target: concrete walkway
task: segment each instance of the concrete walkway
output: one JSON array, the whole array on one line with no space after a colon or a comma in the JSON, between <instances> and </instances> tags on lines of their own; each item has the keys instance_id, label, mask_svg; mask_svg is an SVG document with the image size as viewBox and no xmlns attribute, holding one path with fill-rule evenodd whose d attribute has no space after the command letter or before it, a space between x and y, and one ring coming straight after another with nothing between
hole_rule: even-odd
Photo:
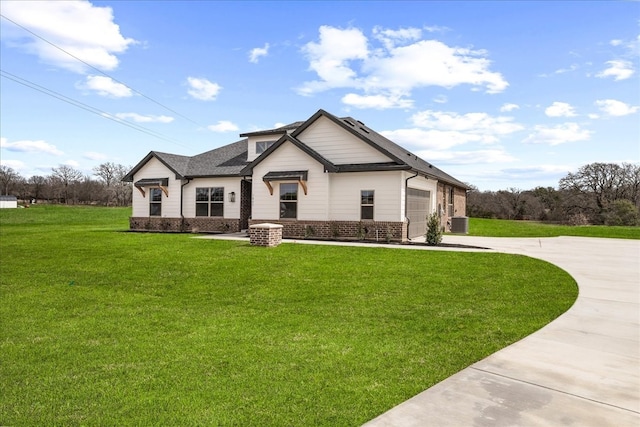
<instances>
[{"instance_id":1,"label":"concrete walkway","mask_svg":"<svg viewBox=\"0 0 640 427\"><path fill-rule=\"evenodd\" d=\"M640 427L640 241L567 237L534 239L486 238L446 235L444 242L487 247L500 252L522 254L550 262L569 272L579 285L578 300L567 312L545 327L522 340L476 363L365 424L366 427L398 426L592 426Z\"/></svg>"}]
</instances>

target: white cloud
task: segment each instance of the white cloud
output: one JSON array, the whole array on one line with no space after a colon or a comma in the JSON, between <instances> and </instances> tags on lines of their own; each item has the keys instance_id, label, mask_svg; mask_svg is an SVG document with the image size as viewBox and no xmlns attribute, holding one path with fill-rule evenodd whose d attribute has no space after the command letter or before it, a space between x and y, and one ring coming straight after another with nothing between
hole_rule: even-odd
<instances>
[{"instance_id":1,"label":"white cloud","mask_svg":"<svg viewBox=\"0 0 640 427\"><path fill-rule=\"evenodd\" d=\"M570 142L584 141L590 139L592 131L581 129L577 123L570 122L551 127L540 125L534 127L534 131L527 136L522 143L543 144L547 144L552 146Z\"/></svg>"},{"instance_id":2,"label":"white cloud","mask_svg":"<svg viewBox=\"0 0 640 427\"><path fill-rule=\"evenodd\" d=\"M370 108L383 110L393 108L409 108L413 107L413 101L399 96L388 95L360 95L352 93L349 93L340 100L345 104L357 108Z\"/></svg>"},{"instance_id":3,"label":"white cloud","mask_svg":"<svg viewBox=\"0 0 640 427\"><path fill-rule=\"evenodd\" d=\"M4 159L0 159L0 165L8 167L13 169L18 172L26 169L26 164L22 161L18 160Z\"/></svg>"},{"instance_id":4,"label":"white cloud","mask_svg":"<svg viewBox=\"0 0 640 427\"><path fill-rule=\"evenodd\" d=\"M502 169L501 171L504 175L505 178L527 179L528 180L544 178L552 178L557 177L558 179L567 174L572 168L565 165L535 165L531 166Z\"/></svg>"},{"instance_id":5,"label":"white cloud","mask_svg":"<svg viewBox=\"0 0 640 427\"><path fill-rule=\"evenodd\" d=\"M199 100L210 101L215 100L222 87L216 83L211 82L204 78L187 77L187 82L190 88L188 92L192 97Z\"/></svg>"},{"instance_id":6,"label":"white cloud","mask_svg":"<svg viewBox=\"0 0 640 427\"><path fill-rule=\"evenodd\" d=\"M476 135L481 135L486 142L495 142L497 135L505 135L519 131L523 129L522 125L513 122L513 118L504 116L493 117L485 113L474 113L460 114L453 112L444 112L428 110L414 114L410 119L416 126L447 131L455 131L464 132Z\"/></svg>"},{"instance_id":7,"label":"white cloud","mask_svg":"<svg viewBox=\"0 0 640 427\"><path fill-rule=\"evenodd\" d=\"M516 110L520 108L519 105L512 103L504 103L500 108L500 112L510 112Z\"/></svg>"},{"instance_id":8,"label":"white cloud","mask_svg":"<svg viewBox=\"0 0 640 427\"><path fill-rule=\"evenodd\" d=\"M9 142L7 138L3 137L0 140L0 148L4 149L8 151L16 152L39 153L44 153L59 156L64 154L63 152L57 149L55 145L50 144L42 140L24 140L12 142Z\"/></svg>"},{"instance_id":9,"label":"white cloud","mask_svg":"<svg viewBox=\"0 0 640 427\"><path fill-rule=\"evenodd\" d=\"M62 164L75 168L77 168L80 166L79 162L78 162L74 160L70 159L66 161Z\"/></svg>"},{"instance_id":10,"label":"white cloud","mask_svg":"<svg viewBox=\"0 0 640 427\"><path fill-rule=\"evenodd\" d=\"M6 1L2 0L2 13L8 18L25 27L69 53L94 67L104 70L113 70L120 64L117 55L126 51L129 46L137 42L133 39L124 37L120 32L120 28L114 21L113 10L109 7L96 6L87 1ZM52 45L8 23L3 29L3 38L10 40L10 46L18 48L37 56L44 62L79 73L86 72L87 66Z\"/></svg>"},{"instance_id":11,"label":"white cloud","mask_svg":"<svg viewBox=\"0 0 640 427\"><path fill-rule=\"evenodd\" d=\"M260 57L269 55L268 54L269 47L269 43L266 43L263 48L256 48L252 49L249 53L249 61L252 63L258 63Z\"/></svg>"},{"instance_id":12,"label":"white cloud","mask_svg":"<svg viewBox=\"0 0 640 427\"><path fill-rule=\"evenodd\" d=\"M161 115L160 116L150 115L142 115L135 113L117 113L113 116L124 120L129 118L135 122L142 123L170 123L174 121L173 117Z\"/></svg>"},{"instance_id":13,"label":"white cloud","mask_svg":"<svg viewBox=\"0 0 640 427\"><path fill-rule=\"evenodd\" d=\"M402 28L397 30L385 29L376 26L373 30L374 39L375 38L384 44L385 48L389 50L394 48L397 44L406 44L412 41L419 40L422 36L422 30L417 28Z\"/></svg>"},{"instance_id":14,"label":"white cloud","mask_svg":"<svg viewBox=\"0 0 640 427\"><path fill-rule=\"evenodd\" d=\"M399 129L391 131L385 131L379 132L384 136L402 146L415 147L422 149L435 150L445 150L460 145L475 142L484 142L485 136L457 131L432 130L428 130L416 128L409 128L407 129Z\"/></svg>"},{"instance_id":15,"label":"white cloud","mask_svg":"<svg viewBox=\"0 0 640 427\"><path fill-rule=\"evenodd\" d=\"M487 58L487 51L449 46L437 40L421 40L423 30L412 28L403 28L396 31L377 27L373 30L373 37L370 41L359 28L341 29L323 25L319 31L319 41L307 43L303 48L303 52L309 61L309 69L317 74L318 80L305 82L297 91L302 95L308 95L335 88L347 88L363 90L363 99L373 96L394 97L399 95L410 96L411 91L417 88L429 86L437 86L449 88L464 84L479 88L484 87L487 93L496 93L504 91L509 84L500 73L490 71L491 62ZM345 99L352 102L356 99L352 96ZM377 109L381 103L373 103ZM397 108L394 103L389 108Z\"/></svg>"},{"instance_id":16,"label":"white cloud","mask_svg":"<svg viewBox=\"0 0 640 427\"><path fill-rule=\"evenodd\" d=\"M328 26L321 26L319 30L319 43L313 42L307 43L302 49L309 61L309 69L315 72L321 80L305 83L299 90L299 94L308 95L332 88L358 86L355 81L356 73L349 66L350 61L366 59L369 55L366 38L359 29L348 29L344 30Z\"/></svg>"},{"instance_id":17,"label":"white cloud","mask_svg":"<svg viewBox=\"0 0 640 427\"><path fill-rule=\"evenodd\" d=\"M624 80L630 78L634 73L633 65L631 61L623 60L612 60L605 62L609 67L604 70L596 75L596 77L605 78L609 77L613 77L615 81Z\"/></svg>"},{"instance_id":18,"label":"white cloud","mask_svg":"<svg viewBox=\"0 0 640 427\"><path fill-rule=\"evenodd\" d=\"M448 97L445 95L439 95L433 98L433 102L441 104L444 104L448 102Z\"/></svg>"},{"instance_id":19,"label":"white cloud","mask_svg":"<svg viewBox=\"0 0 640 427\"><path fill-rule=\"evenodd\" d=\"M83 153L83 157L90 160L100 161L105 160L109 157L105 154L97 152L90 152L92 151Z\"/></svg>"},{"instance_id":20,"label":"white cloud","mask_svg":"<svg viewBox=\"0 0 640 427\"><path fill-rule=\"evenodd\" d=\"M569 68L563 68L559 69L554 72L556 74L564 74L564 73L576 71L578 68L579 70L579 65L575 64L573 64L568 67Z\"/></svg>"},{"instance_id":21,"label":"white cloud","mask_svg":"<svg viewBox=\"0 0 640 427\"><path fill-rule=\"evenodd\" d=\"M607 99L605 100L597 100L595 103L600 109L604 113L609 116L624 116L636 113L640 108L640 106L631 106L623 102L611 99Z\"/></svg>"},{"instance_id":22,"label":"white cloud","mask_svg":"<svg viewBox=\"0 0 640 427\"><path fill-rule=\"evenodd\" d=\"M133 94L132 90L123 84L119 83L108 77L104 76L88 75L84 83L76 85L76 88L94 91L101 96L116 98L120 98L131 97Z\"/></svg>"},{"instance_id":23,"label":"white cloud","mask_svg":"<svg viewBox=\"0 0 640 427\"><path fill-rule=\"evenodd\" d=\"M550 106L545 109L545 114L550 117L572 117L576 116L575 110L570 104L562 102L558 102L556 101Z\"/></svg>"},{"instance_id":24,"label":"white cloud","mask_svg":"<svg viewBox=\"0 0 640 427\"><path fill-rule=\"evenodd\" d=\"M507 163L516 161L517 159L502 149L493 149L489 150L454 151L443 151L427 150L416 152L420 157L431 162L439 162L440 164L455 165L473 165L480 164Z\"/></svg>"},{"instance_id":25,"label":"white cloud","mask_svg":"<svg viewBox=\"0 0 640 427\"><path fill-rule=\"evenodd\" d=\"M503 136L525 129L521 124L513 122L513 118L501 116L493 117L485 113L474 113L460 114L452 112L442 112L427 110L415 114L410 118L414 127L380 132L384 136L405 147L411 147L426 154L423 158L449 161L454 155L446 151L454 147L467 144L496 144ZM455 164L463 163L475 153L487 162L490 156L497 161L506 161L512 158L499 149L463 151L454 152L461 155L456 159Z\"/></svg>"},{"instance_id":26,"label":"white cloud","mask_svg":"<svg viewBox=\"0 0 640 427\"><path fill-rule=\"evenodd\" d=\"M207 127L210 130L216 132L227 132L238 131L239 129L237 125L229 121L225 121L223 120L218 122L216 125L211 125Z\"/></svg>"}]
</instances>

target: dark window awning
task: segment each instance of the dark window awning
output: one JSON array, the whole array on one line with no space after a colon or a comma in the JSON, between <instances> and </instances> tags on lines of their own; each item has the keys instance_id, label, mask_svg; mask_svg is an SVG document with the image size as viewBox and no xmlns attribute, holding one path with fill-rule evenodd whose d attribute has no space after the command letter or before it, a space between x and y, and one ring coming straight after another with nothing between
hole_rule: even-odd
<instances>
[{"instance_id":1,"label":"dark window awning","mask_svg":"<svg viewBox=\"0 0 640 427\"><path fill-rule=\"evenodd\" d=\"M134 185L142 194L144 198L145 195L144 187L159 187L168 198L168 184L169 178L145 178L147 179L142 179L135 182Z\"/></svg>"},{"instance_id":2,"label":"dark window awning","mask_svg":"<svg viewBox=\"0 0 640 427\"><path fill-rule=\"evenodd\" d=\"M269 190L271 195L273 195L273 188L271 184L272 181L296 181L301 184L305 195L307 194L307 188L306 184L308 176L308 171L272 171L263 176L263 180L267 186Z\"/></svg>"}]
</instances>

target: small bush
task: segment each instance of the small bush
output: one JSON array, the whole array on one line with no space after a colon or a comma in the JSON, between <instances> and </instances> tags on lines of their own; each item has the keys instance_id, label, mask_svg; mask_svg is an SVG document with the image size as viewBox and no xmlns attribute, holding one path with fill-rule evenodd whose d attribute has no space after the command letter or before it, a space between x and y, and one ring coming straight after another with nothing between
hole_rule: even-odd
<instances>
[{"instance_id":1,"label":"small bush","mask_svg":"<svg viewBox=\"0 0 640 427\"><path fill-rule=\"evenodd\" d=\"M630 200L622 199L613 202L607 209L604 214L604 219L605 225L612 226L635 226L639 224L639 215L638 208Z\"/></svg>"},{"instance_id":2,"label":"small bush","mask_svg":"<svg viewBox=\"0 0 640 427\"><path fill-rule=\"evenodd\" d=\"M425 236L426 238L426 244L434 246L440 244L442 240L442 230L440 222L440 216L435 212L427 217L427 231Z\"/></svg>"},{"instance_id":3,"label":"small bush","mask_svg":"<svg viewBox=\"0 0 640 427\"><path fill-rule=\"evenodd\" d=\"M590 223L588 218L585 214L581 213L571 215L568 219L567 223L568 225L577 226L582 226L589 225Z\"/></svg>"}]
</instances>

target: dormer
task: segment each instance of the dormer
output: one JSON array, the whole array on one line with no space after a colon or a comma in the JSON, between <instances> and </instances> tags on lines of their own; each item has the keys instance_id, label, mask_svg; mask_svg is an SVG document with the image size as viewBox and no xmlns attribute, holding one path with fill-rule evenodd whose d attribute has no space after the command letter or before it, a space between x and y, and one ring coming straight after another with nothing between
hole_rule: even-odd
<instances>
[{"instance_id":1,"label":"dormer","mask_svg":"<svg viewBox=\"0 0 640 427\"><path fill-rule=\"evenodd\" d=\"M302 122L294 122L294 123L270 130L266 130L251 132L240 134L241 137L248 137L248 148L247 161L251 162L257 158L261 154L272 145L281 137L286 134L294 131Z\"/></svg>"}]
</instances>

